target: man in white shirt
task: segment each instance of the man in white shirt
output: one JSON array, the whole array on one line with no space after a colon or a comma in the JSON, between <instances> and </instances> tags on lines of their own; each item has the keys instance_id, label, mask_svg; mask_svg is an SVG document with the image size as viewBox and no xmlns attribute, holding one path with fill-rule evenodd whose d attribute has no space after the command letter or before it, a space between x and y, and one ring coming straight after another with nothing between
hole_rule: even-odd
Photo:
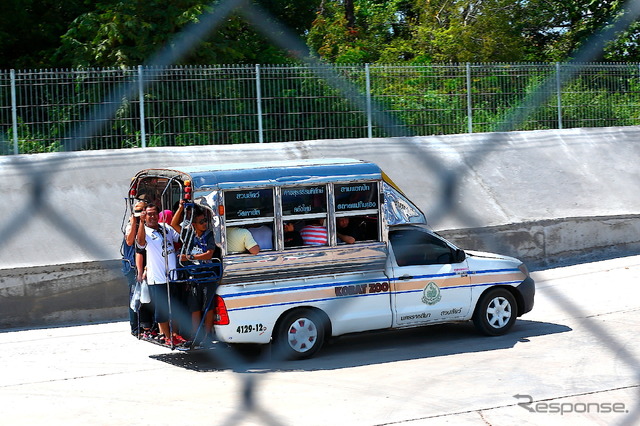
<instances>
[{"instance_id":1,"label":"man in white shirt","mask_svg":"<svg viewBox=\"0 0 640 426\"><path fill-rule=\"evenodd\" d=\"M159 328L160 334L164 336L164 343L175 346L183 344L186 340L178 335L171 336L169 324L168 281L168 271L175 270L176 266L176 257L174 245L180 238L179 233L166 223L159 223L159 208L154 205L148 205L145 210L141 212L140 221L145 226L139 226L136 238L136 242L139 248L145 248L147 256L147 280L151 293L152 302L155 309L155 318Z\"/></svg>"}]
</instances>

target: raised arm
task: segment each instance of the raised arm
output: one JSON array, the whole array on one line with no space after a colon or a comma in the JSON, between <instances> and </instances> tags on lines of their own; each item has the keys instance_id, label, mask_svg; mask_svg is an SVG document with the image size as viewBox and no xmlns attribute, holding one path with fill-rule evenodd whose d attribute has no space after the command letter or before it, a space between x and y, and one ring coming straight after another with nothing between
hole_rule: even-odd
<instances>
[{"instance_id":1,"label":"raised arm","mask_svg":"<svg viewBox=\"0 0 640 426\"><path fill-rule=\"evenodd\" d=\"M174 214L170 225L176 232L181 233L182 230L180 224L181 224L184 211L184 200L180 200L178 208Z\"/></svg>"},{"instance_id":2,"label":"raised arm","mask_svg":"<svg viewBox=\"0 0 640 426\"><path fill-rule=\"evenodd\" d=\"M138 227L139 219L137 218L132 214L130 218L130 225L127 230L127 232L125 236L125 241L128 246L132 246L135 242L136 236L138 229Z\"/></svg>"},{"instance_id":3,"label":"raised arm","mask_svg":"<svg viewBox=\"0 0 640 426\"><path fill-rule=\"evenodd\" d=\"M146 222L146 212L144 209L141 213L136 236L136 243L138 247L142 248L146 247L146 235L144 227L144 223Z\"/></svg>"}]
</instances>

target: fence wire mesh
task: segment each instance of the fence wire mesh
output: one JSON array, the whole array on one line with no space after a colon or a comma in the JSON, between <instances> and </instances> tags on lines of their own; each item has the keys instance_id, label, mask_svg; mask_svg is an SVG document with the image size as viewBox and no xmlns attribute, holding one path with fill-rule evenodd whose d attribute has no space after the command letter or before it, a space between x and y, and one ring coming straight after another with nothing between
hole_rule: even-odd
<instances>
[{"instance_id":1,"label":"fence wire mesh","mask_svg":"<svg viewBox=\"0 0 640 426\"><path fill-rule=\"evenodd\" d=\"M307 66L217 67L171 67L177 55L162 52L145 68L127 70L32 71L0 74L0 113L3 153L46 151L224 143L270 142L322 138L441 134L482 131L637 124L640 95L637 65L611 65L575 63L553 65L531 64L458 65L419 67L396 66L332 68L310 59L298 40L251 2L229 0L220 2L199 24L186 30L196 33L209 32L235 9L279 46L298 53ZM60 207L48 201L44 185L64 164L57 160L45 169L35 170L22 158L12 163L34 188L23 208L0 227L0 240L14 239L21 228L30 222L27 206L40 206L40 212L84 248L103 258L102 248L66 220ZM236 378L242 383L235 416L223 420L225 424L236 424L253 415L266 424L278 424L277 416L254 399L259 381L250 373L252 365L227 352L211 352L207 356L239 373ZM449 213L454 191L467 170L446 170L408 138L407 145L415 154L438 171L442 195L437 215ZM588 323L593 337L610 348L612 357L622 355L623 361L640 372L640 361L624 349L625 345L595 323ZM499 135L489 135L474 157L480 163L488 146L501 143ZM557 301L566 311L581 310L557 292ZM630 3L628 19L637 19L640 7ZM640 407L634 407L627 423L632 425L640 416ZM560 79L561 68L570 68L571 79ZM472 209L461 214L473 222ZM562 93L549 89L562 85ZM31 147L40 142L44 149ZM198 37L182 37L192 42ZM184 51L193 45L183 44Z\"/></svg>"},{"instance_id":2,"label":"fence wire mesh","mask_svg":"<svg viewBox=\"0 0 640 426\"><path fill-rule=\"evenodd\" d=\"M0 128L1 154L65 151L72 136L84 123L93 108L106 102L113 103L114 116L102 118L95 130L82 145L82 149L112 149L137 147L205 145L392 136L396 130L418 136L496 131L509 126L514 130L525 130L640 125L640 64L514 63L410 66L402 65L335 66L333 72L354 88L351 97L345 97L323 77L323 68L317 64L292 66L276 65L196 67L149 66L127 69L17 71L0 73ZM394 116L400 124L390 128L380 125L380 114ZM535 105L523 105L523 100L535 93L547 99ZM528 117L516 126L511 126L510 117L518 111ZM128 82L134 82L129 92L106 98Z\"/></svg>"}]
</instances>

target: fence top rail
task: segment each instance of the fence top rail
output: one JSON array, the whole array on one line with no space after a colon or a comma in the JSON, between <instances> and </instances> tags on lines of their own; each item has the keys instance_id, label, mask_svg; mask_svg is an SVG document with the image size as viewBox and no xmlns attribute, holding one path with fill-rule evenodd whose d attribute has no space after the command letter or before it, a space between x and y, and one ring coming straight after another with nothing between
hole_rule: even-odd
<instances>
[{"instance_id":1,"label":"fence top rail","mask_svg":"<svg viewBox=\"0 0 640 426\"><path fill-rule=\"evenodd\" d=\"M256 67L272 69L298 69L305 68L312 69L333 68L337 69L370 68L404 68L413 69L436 68L457 68L469 66L476 68L483 67L499 67L503 68L518 67L601 67L605 68L640 67L640 62L511 62L470 63L447 63L413 64L394 63L380 64L340 64L336 65L330 64L309 65L303 64L224 64L153 66L141 65L129 67L79 68L28 69L0 69L0 75L13 73L26 74L59 74L63 73L86 74L98 72L105 73L129 73L136 72L140 69L154 71L161 70L165 71L178 70L205 70L209 69L224 70L240 70L249 69L255 71Z\"/></svg>"}]
</instances>

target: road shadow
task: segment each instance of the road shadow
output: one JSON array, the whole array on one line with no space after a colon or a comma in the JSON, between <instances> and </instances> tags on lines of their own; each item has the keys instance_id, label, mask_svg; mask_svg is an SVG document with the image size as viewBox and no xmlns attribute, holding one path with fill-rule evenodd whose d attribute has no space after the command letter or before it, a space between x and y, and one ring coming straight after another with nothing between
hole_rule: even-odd
<instances>
[{"instance_id":1,"label":"road shadow","mask_svg":"<svg viewBox=\"0 0 640 426\"><path fill-rule=\"evenodd\" d=\"M432 358L457 354L479 352L512 348L518 343L531 345L530 338L567 332L573 330L565 325L535 321L519 320L508 334L502 336L490 337L479 335L471 323L443 324L409 329L362 333L335 338L327 342L318 354L310 360L286 361L277 358L271 351L271 346L256 346L237 348L222 344L216 344L212 349L154 355L150 358L179 367L200 372L207 372L229 370L240 372L267 373L274 372L332 370L424 358Z\"/></svg>"}]
</instances>

